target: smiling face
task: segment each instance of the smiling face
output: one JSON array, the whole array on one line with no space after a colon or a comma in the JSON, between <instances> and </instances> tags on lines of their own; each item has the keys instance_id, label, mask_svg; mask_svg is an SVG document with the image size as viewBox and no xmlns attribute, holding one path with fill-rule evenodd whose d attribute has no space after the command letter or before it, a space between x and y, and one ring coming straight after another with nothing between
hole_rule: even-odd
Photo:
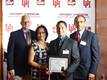
<instances>
[{"instance_id":1,"label":"smiling face","mask_svg":"<svg viewBox=\"0 0 107 80\"><path fill-rule=\"evenodd\" d=\"M26 15L24 15L23 17L22 15L21 22L22 28L25 29L29 28L31 21L30 22L30 17Z\"/></svg>"},{"instance_id":2,"label":"smiling face","mask_svg":"<svg viewBox=\"0 0 107 80\"><path fill-rule=\"evenodd\" d=\"M37 36L38 40L43 40L44 41L46 37L46 34L44 28L40 27L42 28L39 28L37 32Z\"/></svg>"},{"instance_id":3,"label":"smiling face","mask_svg":"<svg viewBox=\"0 0 107 80\"><path fill-rule=\"evenodd\" d=\"M74 26L75 25L77 29L77 30L81 31L82 30L85 28L85 21L86 23L85 17L81 16L79 16L75 18Z\"/></svg>"},{"instance_id":4,"label":"smiling face","mask_svg":"<svg viewBox=\"0 0 107 80\"><path fill-rule=\"evenodd\" d=\"M67 28L68 27L64 24L66 23L60 22L57 26L56 30L57 28L57 32L58 36L65 36Z\"/></svg>"}]
</instances>

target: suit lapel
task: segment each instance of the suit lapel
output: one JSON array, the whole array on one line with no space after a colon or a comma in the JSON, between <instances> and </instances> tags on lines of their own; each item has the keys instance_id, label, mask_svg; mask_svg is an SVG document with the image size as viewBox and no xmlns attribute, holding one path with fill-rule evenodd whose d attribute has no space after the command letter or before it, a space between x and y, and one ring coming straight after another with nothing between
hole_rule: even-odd
<instances>
[{"instance_id":1,"label":"suit lapel","mask_svg":"<svg viewBox=\"0 0 107 80\"><path fill-rule=\"evenodd\" d=\"M22 30L21 31L20 29L19 34L21 38L23 42L24 41L25 44L27 44L24 34Z\"/></svg>"},{"instance_id":2,"label":"suit lapel","mask_svg":"<svg viewBox=\"0 0 107 80\"><path fill-rule=\"evenodd\" d=\"M86 30L85 30L82 35L81 37L81 41L86 41L88 34Z\"/></svg>"},{"instance_id":3,"label":"suit lapel","mask_svg":"<svg viewBox=\"0 0 107 80\"><path fill-rule=\"evenodd\" d=\"M67 41L66 41L68 38L66 35L60 47L60 49L61 49L66 46L67 45L65 45Z\"/></svg>"}]
</instances>

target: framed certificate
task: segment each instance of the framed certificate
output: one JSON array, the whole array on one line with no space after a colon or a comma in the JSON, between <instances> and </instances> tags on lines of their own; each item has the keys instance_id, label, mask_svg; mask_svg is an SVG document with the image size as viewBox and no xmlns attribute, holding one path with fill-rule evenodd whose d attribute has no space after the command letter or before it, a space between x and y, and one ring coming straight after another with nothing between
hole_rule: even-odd
<instances>
[{"instance_id":1,"label":"framed certificate","mask_svg":"<svg viewBox=\"0 0 107 80\"><path fill-rule=\"evenodd\" d=\"M50 57L49 60L49 68L50 72L61 72L62 67L64 70L67 69L68 65L68 59L66 58L58 58Z\"/></svg>"}]
</instances>

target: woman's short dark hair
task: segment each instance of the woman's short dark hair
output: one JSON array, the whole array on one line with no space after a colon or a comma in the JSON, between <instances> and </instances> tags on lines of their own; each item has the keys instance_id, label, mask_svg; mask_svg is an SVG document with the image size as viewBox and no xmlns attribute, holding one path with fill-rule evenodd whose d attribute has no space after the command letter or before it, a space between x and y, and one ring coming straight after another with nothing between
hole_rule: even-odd
<instances>
[{"instance_id":1,"label":"woman's short dark hair","mask_svg":"<svg viewBox=\"0 0 107 80\"><path fill-rule=\"evenodd\" d=\"M45 29L44 30L46 35L45 40L46 40L48 36L48 32L47 28L43 25L41 25L37 27L35 31L35 38L38 42L37 33L38 35L38 30L41 28Z\"/></svg>"}]
</instances>

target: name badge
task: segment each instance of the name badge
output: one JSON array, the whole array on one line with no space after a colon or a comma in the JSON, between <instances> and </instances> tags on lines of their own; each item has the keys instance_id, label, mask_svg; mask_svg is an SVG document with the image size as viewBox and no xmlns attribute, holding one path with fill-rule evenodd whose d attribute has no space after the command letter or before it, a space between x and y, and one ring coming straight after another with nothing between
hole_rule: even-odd
<instances>
[{"instance_id":1,"label":"name badge","mask_svg":"<svg viewBox=\"0 0 107 80\"><path fill-rule=\"evenodd\" d=\"M69 50L65 49L67 50L63 50L63 54L69 54Z\"/></svg>"},{"instance_id":2,"label":"name badge","mask_svg":"<svg viewBox=\"0 0 107 80\"><path fill-rule=\"evenodd\" d=\"M85 46L86 44L86 42L85 41L81 41L80 44Z\"/></svg>"}]
</instances>

